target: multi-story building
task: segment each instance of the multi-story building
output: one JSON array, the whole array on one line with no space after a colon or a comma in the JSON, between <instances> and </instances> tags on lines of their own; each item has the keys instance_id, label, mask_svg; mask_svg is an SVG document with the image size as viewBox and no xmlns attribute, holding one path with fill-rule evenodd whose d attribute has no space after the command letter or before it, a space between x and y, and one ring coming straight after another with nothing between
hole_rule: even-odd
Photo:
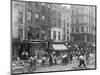
<instances>
[{"instance_id":1,"label":"multi-story building","mask_svg":"<svg viewBox=\"0 0 100 75\"><path fill-rule=\"evenodd\" d=\"M25 37L25 33L23 32L25 32L24 28L25 24L25 3L23 2L12 1L12 24L11 22L12 26L12 33L11 31L12 37L12 56L15 57L19 54L20 42L21 42L25 39L24 35Z\"/></svg>"},{"instance_id":2,"label":"multi-story building","mask_svg":"<svg viewBox=\"0 0 100 75\"><path fill-rule=\"evenodd\" d=\"M50 12L49 4L42 3L36 2L27 2L26 5L26 15L27 17L26 22L26 26L28 27L26 27L28 31L26 31L27 33L26 34L26 38L29 39L34 39L32 40L36 39L47 40L48 38L48 32L50 24L50 16L49 12L50 14L49 10Z\"/></svg>"},{"instance_id":3,"label":"multi-story building","mask_svg":"<svg viewBox=\"0 0 100 75\"><path fill-rule=\"evenodd\" d=\"M62 20L61 21L62 17L61 19L62 15L61 10L61 5L59 4L51 4L51 28L50 26L51 32L51 39L55 41L62 41L62 36L63 32L61 24Z\"/></svg>"},{"instance_id":4,"label":"multi-story building","mask_svg":"<svg viewBox=\"0 0 100 75\"><path fill-rule=\"evenodd\" d=\"M70 14L71 16L70 11L70 10L67 6L63 6L65 7L62 7L62 22L63 34L63 41L70 41L70 27L71 19Z\"/></svg>"},{"instance_id":5,"label":"multi-story building","mask_svg":"<svg viewBox=\"0 0 100 75\"><path fill-rule=\"evenodd\" d=\"M22 50L20 47L20 51L21 52L17 51L18 53L22 53L24 50L30 53L31 53L35 50L37 50L38 52L42 53L45 48L47 47L45 43L43 41L51 40L59 42L68 41L70 40L70 18L69 13L70 13L68 9L62 9L62 8L61 4L54 4L35 2L21 2L13 1L12 6L12 30L13 38L17 38L17 40L18 38L17 43L19 39L19 42L25 43L25 45L24 43ZM26 44L26 42L28 41L24 42L24 40L32 41L41 41L34 44L34 42L31 42L31 44ZM65 29L65 35L64 32L64 27ZM42 49L41 51L38 51L38 50ZM67 35L64 37L62 36ZM17 49L16 50L19 48L17 47L16 47ZM13 47L15 48L14 45ZM42 44L41 42L42 40ZM14 40L15 42L15 39Z\"/></svg>"},{"instance_id":6,"label":"multi-story building","mask_svg":"<svg viewBox=\"0 0 100 75\"><path fill-rule=\"evenodd\" d=\"M95 33L96 29L95 31L96 26L95 23L96 19L95 21L96 17L95 19L95 6L80 6L72 5L71 8L71 20L72 18L71 27L71 40L74 41L83 41L92 43L95 42L95 36L96 34Z\"/></svg>"},{"instance_id":7,"label":"multi-story building","mask_svg":"<svg viewBox=\"0 0 100 75\"><path fill-rule=\"evenodd\" d=\"M50 33L49 35L50 28L49 30L51 21L49 20L51 20L50 17L50 8L48 3L44 3L34 2L26 2L26 28L25 26L26 30L26 39L27 39L31 41L37 41L35 40L40 41L40 42L36 44L32 43L34 44L31 44L30 48L32 49L28 52L32 52L30 53L34 52L31 50L36 50L40 53L42 53L45 48L47 47L45 43L42 41L45 41L49 39ZM38 51L39 50L41 51Z\"/></svg>"}]
</instances>

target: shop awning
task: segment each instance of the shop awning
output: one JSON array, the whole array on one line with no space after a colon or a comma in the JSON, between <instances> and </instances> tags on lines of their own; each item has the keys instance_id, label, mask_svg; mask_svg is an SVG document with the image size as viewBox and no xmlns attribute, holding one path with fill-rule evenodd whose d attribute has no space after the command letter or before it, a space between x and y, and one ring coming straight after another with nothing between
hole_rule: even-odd
<instances>
[{"instance_id":1,"label":"shop awning","mask_svg":"<svg viewBox=\"0 0 100 75\"><path fill-rule=\"evenodd\" d=\"M53 44L53 49L56 50L67 50L67 47L63 44Z\"/></svg>"}]
</instances>

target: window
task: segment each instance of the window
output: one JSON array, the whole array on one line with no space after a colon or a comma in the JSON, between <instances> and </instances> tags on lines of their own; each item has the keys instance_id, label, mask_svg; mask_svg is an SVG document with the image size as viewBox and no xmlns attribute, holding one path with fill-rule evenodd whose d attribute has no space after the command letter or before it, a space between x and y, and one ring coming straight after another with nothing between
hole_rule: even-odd
<instances>
[{"instance_id":1,"label":"window","mask_svg":"<svg viewBox=\"0 0 100 75\"><path fill-rule=\"evenodd\" d=\"M23 12L19 11L18 22L22 24L23 24Z\"/></svg>"},{"instance_id":2,"label":"window","mask_svg":"<svg viewBox=\"0 0 100 75\"><path fill-rule=\"evenodd\" d=\"M73 16L75 12L74 11L73 9L72 12Z\"/></svg>"},{"instance_id":3,"label":"window","mask_svg":"<svg viewBox=\"0 0 100 75\"><path fill-rule=\"evenodd\" d=\"M60 12L60 8L58 8L58 12Z\"/></svg>"},{"instance_id":4,"label":"window","mask_svg":"<svg viewBox=\"0 0 100 75\"><path fill-rule=\"evenodd\" d=\"M69 15L67 15L67 20L69 20Z\"/></svg>"},{"instance_id":5,"label":"window","mask_svg":"<svg viewBox=\"0 0 100 75\"><path fill-rule=\"evenodd\" d=\"M58 40L62 39L61 38L61 35L60 37L61 33L59 31L58 33Z\"/></svg>"},{"instance_id":6,"label":"window","mask_svg":"<svg viewBox=\"0 0 100 75\"><path fill-rule=\"evenodd\" d=\"M18 29L18 36L21 42L23 39L23 29Z\"/></svg>"},{"instance_id":7,"label":"window","mask_svg":"<svg viewBox=\"0 0 100 75\"><path fill-rule=\"evenodd\" d=\"M91 33L91 27L89 27L89 33Z\"/></svg>"},{"instance_id":8,"label":"window","mask_svg":"<svg viewBox=\"0 0 100 75\"><path fill-rule=\"evenodd\" d=\"M84 27L81 27L81 32L84 32Z\"/></svg>"},{"instance_id":9,"label":"window","mask_svg":"<svg viewBox=\"0 0 100 75\"><path fill-rule=\"evenodd\" d=\"M35 21L36 23L39 22L39 13L35 13Z\"/></svg>"},{"instance_id":10,"label":"window","mask_svg":"<svg viewBox=\"0 0 100 75\"><path fill-rule=\"evenodd\" d=\"M45 16L42 16L42 23L45 24Z\"/></svg>"},{"instance_id":11,"label":"window","mask_svg":"<svg viewBox=\"0 0 100 75\"><path fill-rule=\"evenodd\" d=\"M30 20L31 22L32 18L32 11L30 10L28 10L28 15L27 13L28 17L27 15L27 20Z\"/></svg>"},{"instance_id":12,"label":"window","mask_svg":"<svg viewBox=\"0 0 100 75\"><path fill-rule=\"evenodd\" d=\"M37 3L35 3L35 7L38 8L39 6L39 4Z\"/></svg>"},{"instance_id":13,"label":"window","mask_svg":"<svg viewBox=\"0 0 100 75\"><path fill-rule=\"evenodd\" d=\"M72 24L76 24L76 19L74 18L72 18Z\"/></svg>"},{"instance_id":14,"label":"window","mask_svg":"<svg viewBox=\"0 0 100 75\"><path fill-rule=\"evenodd\" d=\"M76 27L76 32L79 32L79 27Z\"/></svg>"},{"instance_id":15,"label":"window","mask_svg":"<svg viewBox=\"0 0 100 75\"><path fill-rule=\"evenodd\" d=\"M88 23L89 21L88 17L86 16L84 16L82 21L84 22L82 23Z\"/></svg>"},{"instance_id":16,"label":"window","mask_svg":"<svg viewBox=\"0 0 100 75\"><path fill-rule=\"evenodd\" d=\"M32 3L30 2L27 3L29 4L27 5L32 6Z\"/></svg>"},{"instance_id":17,"label":"window","mask_svg":"<svg viewBox=\"0 0 100 75\"><path fill-rule=\"evenodd\" d=\"M45 4L45 3L41 3L43 7Z\"/></svg>"},{"instance_id":18,"label":"window","mask_svg":"<svg viewBox=\"0 0 100 75\"><path fill-rule=\"evenodd\" d=\"M79 10L79 14L81 14L81 7Z\"/></svg>"},{"instance_id":19,"label":"window","mask_svg":"<svg viewBox=\"0 0 100 75\"><path fill-rule=\"evenodd\" d=\"M69 29L67 29L67 34L69 34Z\"/></svg>"},{"instance_id":20,"label":"window","mask_svg":"<svg viewBox=\"0 0 100 75\"><path fill-rule=\"evenodd\" d=\"M35 18L39 18L39 14L37 13L35 13Z\"/></svg>"},{"instance_id":21,"label":"window","mask_svg":"<svg viewBox=\"0 0 100 75\"><path fill-rule=\"evenodd\" d=\"M61 24L61 20L59 18L58 20L58 26L62 25Z\"/></svg>"},{"instance_id":22,"label":"window","mask_svg":"<svg viewBox=\"0 0 100 75\"><path fill-rule=\"evenodd\" d=\"M67 27L69 27L69 22L67 22Z\"/></svg>"},{"instance_id":23,"label":"window","mask_svg":"<svg viewBox=\"0 0 100 75\"><path fill-rule=\"evenodd\" d=\"M42 16L42 20L45 20L45 16Z\"/></svg>"},{"instance_id":24,"label":"window","mask_svg":"<svg viewBox=\"0 0 100 75\"><path fill-rule=\"evenodd\" d=\"M95 20L93 20L93 24L95 25Z\"/></svg>"},{"instance_id":25,"label":"window","mask_svg":"<svg viewBox=\"0 0 100 75\"><path fill-rule=\"evenodd\" d=\"M81 16L79 19L79 23L81 23L81 19L82 21Z\"/></svg>"},{"instance_id":26,"label":"window","mask_svg":"<svg viewBox=\"0 0 100 75\"><path fill-rule=\"evenodd\" d=\"M50 5L48 5L48 8L50 8Z\"/></svg>"},{"instance_id":27,"label":"window","mask_svg":"<svg viewBox=\"0 0 100 75\"><path fill-rule=\"evenodd\" d=\"M33 28L33 32L32 35L33 39L38 38L39 38L39 28Z\"/></svg>"},{"instance_id":28,"label":"window","mask_svg":"<svg viewBox=\"0 0 100 75\"><path fill-rule=\"evenodd\" d=\"M91 23L89 22L90 20L88 16L87 20L87 24Z\"/></svg>"},{"instance_id":29,"label":"window","mask_svg":"<svg viewBox=\"0 0 100 75\"><path fill-rule=\"evenodd\" d=\"M74 27L72 27L72 32L74 32Z\"/></svg>"},{"instance_id":30,"label":"window","mask_svg":"<svg viewBox=\"0 0 100 75\"><path fill-rule=\"evenodd\" d=\"M53 39L56 40L56 31L53 31Z\"/></svg>"},{"instance_id":31,"label":"window","mask_svg":"<svg viewBox=\"0 0 100 75\"><path fill-rule=\"evenodd\" d=\"M67 41L69 41L69 36L67 36Z\"/></svg>"},{"instance_id":32,"label":"window","mask_svg":"<svg viewBox=\"0 0 100 75\"><path fill-rule=\"evenodd\" d=\"M52 18L53 26L56 26L56 17L54 17Z\"/></svg>"},{"instance_id":33,"label":"window","mask_svg":"<svg viewBox=\"0 0 100 75\"><path fill-rule=\"evenodd\" d=\"M66 24L66 20L64 20L63 22L64 24L64 28Z\"/></svg>"},{"instance_id":34,"label":"window","mask_svg":"<svg viewBox=\"0 0 100 75\"><path fill-rule=\"evenodd\" d=\"M79 24L79 18L76 18L76 24Z\"/></svg>"},{"instance_id":35,"label":"window","mask_svg":"<svg viewBox=\"0 0 100 75\"><path fill-rule=\"evenodd\" d=\"M88 33L88 25L86 28L86 32Z\"/></svg>"},{"instance_id":36,"label":"window","mask_svg":"<svg viewBox=\"0 0 100 75\"><path fill-rule=\"evenodd\" d=\"M54 10L57 8L53 7L53 11Z\"/></svg>"}]
</instances>

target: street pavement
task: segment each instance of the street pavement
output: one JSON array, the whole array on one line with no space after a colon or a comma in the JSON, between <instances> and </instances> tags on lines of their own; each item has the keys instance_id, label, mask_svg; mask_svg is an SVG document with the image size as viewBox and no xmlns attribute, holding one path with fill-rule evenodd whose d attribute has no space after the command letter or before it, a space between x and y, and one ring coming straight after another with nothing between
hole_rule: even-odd
<instances>
[{"instance_id":1,"label":"street pavement","mask_svg":"<svg viewBox=\"0 0 100 75\"><path fill-rule=\"evenodd\" d=\"M57 71L70 70L74 70L87 69L91 69L95 68L95 58L93 57L91 57L89 63L86 68L82 67L78 67L79 63L79 62L75 57L73 61L73 62L66 65L59 64L57 65L49 66L48 63L44 65L37 64L37 68L36 71L32 71L35 72L44 72L53 71ZM28 73L28 67L24 67L26 68L22 68L15 70L13 70L12 73Z\"/></svg>"}]
</instances>

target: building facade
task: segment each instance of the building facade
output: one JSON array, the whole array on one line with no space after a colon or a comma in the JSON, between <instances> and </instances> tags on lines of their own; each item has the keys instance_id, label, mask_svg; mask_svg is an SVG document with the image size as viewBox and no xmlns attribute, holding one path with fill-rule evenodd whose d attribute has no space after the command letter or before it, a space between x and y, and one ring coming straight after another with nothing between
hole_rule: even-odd
<instances>
[{"instance_id":1,"label":"building facade","mask_svg":"<svg viewBox=\"0 0 100 75\"><path fill-rule=\"evenodd\" d=\"M64 7L62 7L62 23L63 35L63 40L66 41L70 41L70 29L71 17L69 16L71 16L70 12L70 8L69 10L66 6Z\"/></svg>"},{"instance_id":2,"label":"building facade","mask_svg":"<svg viewBox=\"0 0 100 75\"><path fill-rule=\"evenodd\" d=\"M25 33L23 32L25 32L24 28L25 24L25 3L24 2L20 2L12 1L12 16L11 14L12 18L12 24L11 22L12 26L12 33L11 31L12 38L11 36L12 40L12 56L15 57L19 54L20 42L22 42L25 38Z\"/></svg>"},{"instance_id":3,"label":"building facade","mask_svg":"<svg viewBox=\"0 0 100 75\"><path fill-rule=\"evenodd\" d=\"M27 29L26 34L26 38L29 39L34 39L32 40L36 39L47 40L49 35L48 34L50 26L51 21L49 20L51 20L50 17L50 9L49 4L42 3L36 2L27 2L26 5L26 18L27 16L26 23L26 27Z\"/></svg>"},{"instance_id":4,"label":"building facade","mask_svg":"<svg viewBox=\"0 0 100 75\"><path fill-rule=\"evenodd\" d=\"M51 10L51 24L50 29L51 35L51 39L55 41L63 41L62 35L63 33L62 24L61 26L62 22L62 10L61 12L62 9L60 4L51 4L51 8L50 6Z\"/></svg>"},{"instance_id":5,"label":"building facade","mask_svg":"<svg viewBox=\"0 0 100 75\"><path fill-rule=\"evenodd\" d=\"M96 42L95 41L95 37L96 33L95 35L96 30L96 26L95 23L96 25L95 20L96 22L95 13L95 7L93 6L78 6L72 5L71 8L71 22L72 20L71 25L71 40L74 41L82 41L92 43Z\"/></svg>"},{"instance_id":6,"label":"building facade","mask_svg":"<svg viewBox=\"0 0 100 75\"><path fill-rule=\"evenodd\" d=\"M62 7L62 5L60 4L45 3L37 2L22 2L12 1L12 35L14 40L12 41L15 42L15 39L17 39L16 42L17 44L15 45L13 44L15 43L12 43L14 46L11 47L14 47L13 52L14 50L13 55L17 56L21 54L23 51L27 51L30 55L30 52L32 55L35 49L36 51L37 49L38 53L43 53L43 49L44 51L47 47L47 45L42 41L46 41L51 40L61 42L70 41L70 13L69 9ZM35 42L31 42L31 44L26 44L27 40L28 41L38 41L37 43ZM24 42L25 40L26 42Z\"/></svg>"}]
</instances>

